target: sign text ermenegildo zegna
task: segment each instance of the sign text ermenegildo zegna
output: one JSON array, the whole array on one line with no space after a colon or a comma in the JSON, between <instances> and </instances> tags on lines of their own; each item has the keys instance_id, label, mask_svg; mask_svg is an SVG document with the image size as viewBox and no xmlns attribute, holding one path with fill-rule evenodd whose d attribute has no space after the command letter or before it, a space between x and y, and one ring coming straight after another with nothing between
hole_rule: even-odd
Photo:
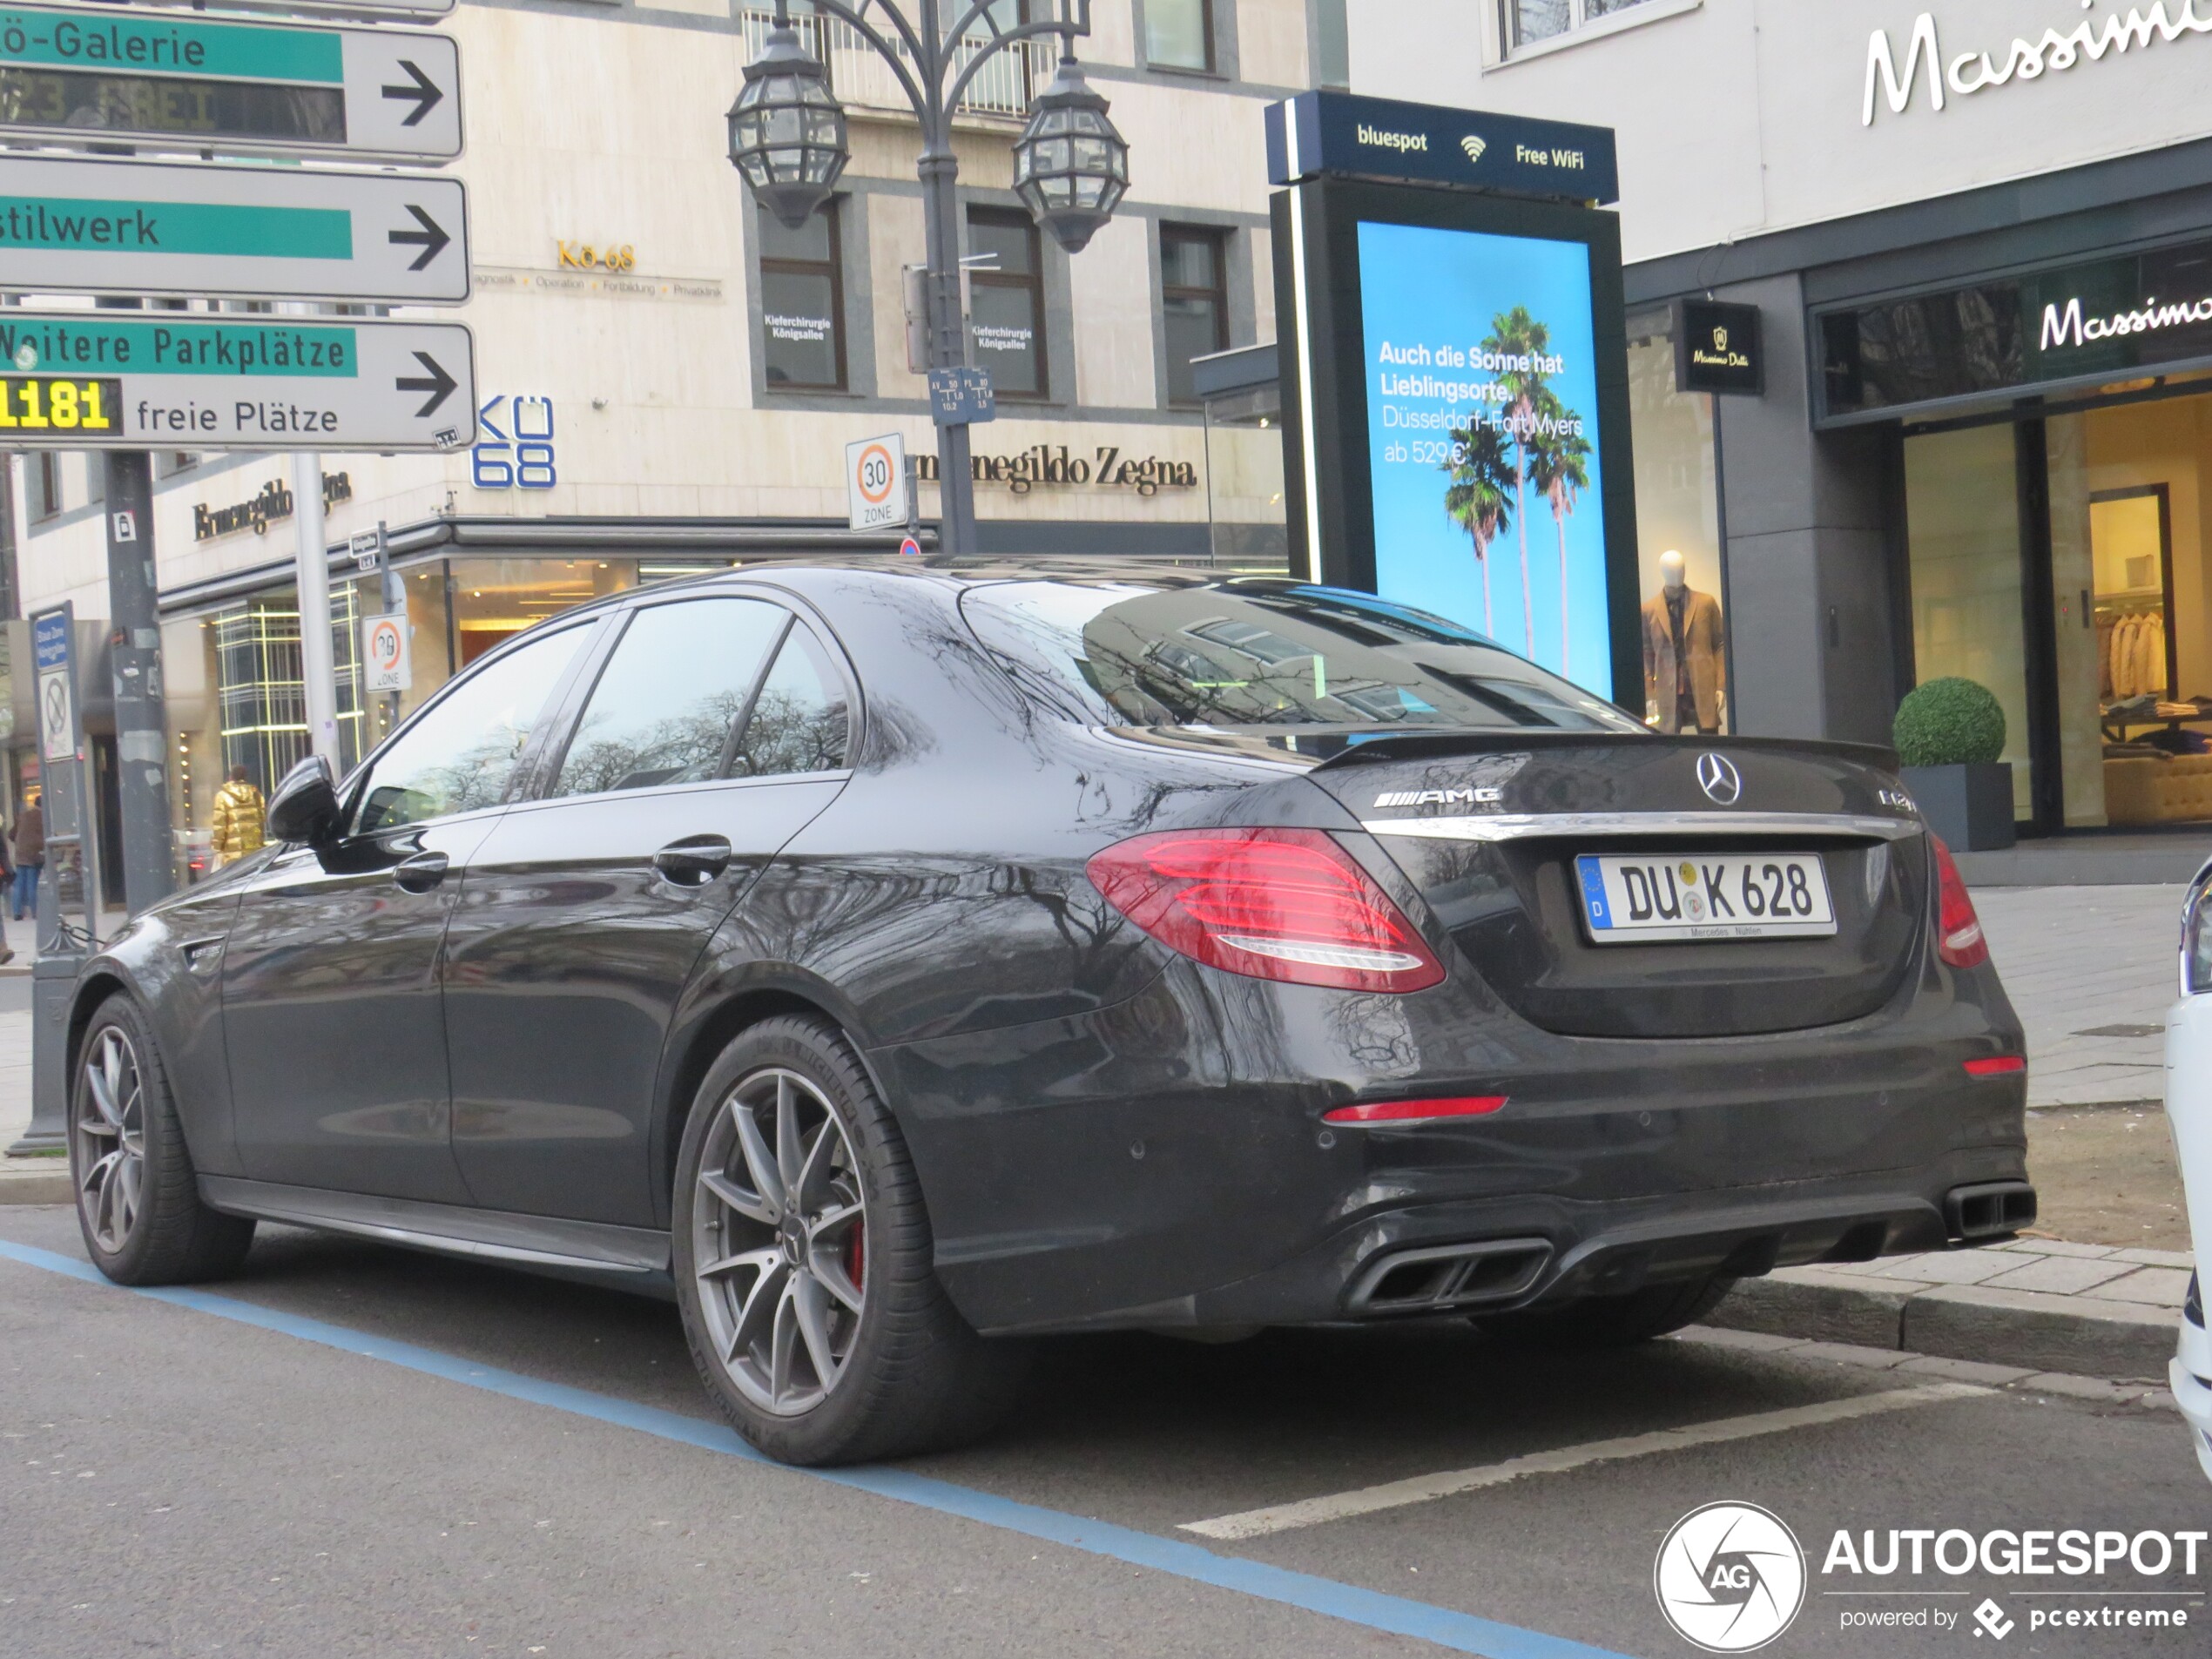
<instances>
[{"instance_id":1,"label":"sign text ermenegildo zegna","mask_svg":"<svg viewBox=\"0 0 2212 1659\"><path fill-rule=\"evenodd\" d=\"M2114 5L2080 17L2070 28L2047 27L2040 36L2015 37L2006 49L1954 51L1944 43L1933 12L1919 13L1901 48L1885 28L1871 35L1865 82L1862 125L1871 126L1876 119L1878 92L1893 114L1904 114L1923 84L1932 110L1942 111L1949 96L1967 97L1991 89L2037 79L2195 36L2212 35L2212 14L2199 10L2208 0L2157 0L2121 10ZM2102 3L2102 0L2084 0L2083 10Z\"/></svg>"}]
</instances>

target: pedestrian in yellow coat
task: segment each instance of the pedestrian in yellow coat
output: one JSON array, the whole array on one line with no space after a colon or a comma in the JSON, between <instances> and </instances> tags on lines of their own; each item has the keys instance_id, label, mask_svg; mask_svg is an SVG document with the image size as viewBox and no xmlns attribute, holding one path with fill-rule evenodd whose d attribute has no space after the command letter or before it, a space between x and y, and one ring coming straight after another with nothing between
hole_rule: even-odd
<instances>
[{"instance_id":1,"label":"pedestrian in yellow coat","mask_svg":"<svg viewBox=\"0 0 2212 1659\"><path fill-rule=\"evenodd\" d=\"M242 764L233 766L228 780L216 793L212 806L211 849L219 867L260 849L265 843L265 804L261 793L249 779L247 768Z\"/></svg>"}]
</instances>

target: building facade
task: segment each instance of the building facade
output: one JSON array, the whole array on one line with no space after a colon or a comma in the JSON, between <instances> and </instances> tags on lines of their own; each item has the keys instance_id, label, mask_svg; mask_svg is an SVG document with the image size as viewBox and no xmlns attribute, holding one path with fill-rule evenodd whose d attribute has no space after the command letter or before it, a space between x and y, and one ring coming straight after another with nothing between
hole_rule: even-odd
<instances>
[{"instance_id":1,"label":"building facade","mask_svg":"<svg viewBox=\"0 0 2212 1659\"><path fill-rule=\"evenodd\" d=\"M895 430L922 462L921 514L935 516L934 444L924 377L910 367L905 273L924 259L917 131L887 71L840 22L790 6L851 116L853 159L831 204L796 233L756 206L727 158L724 116L773 17L770 0L465 0L449 20L463 64L474 297L454 314L475 330L480 442L448 455L323 457L329 538L389 526L413 625L414 688L396 703L360 694L357 620L384 607L375 581L333 564L342 750L350 758L460 667L521 627L602 591L792 547L836 545L846 515L845 445ZM1011 190L1011 145L1053 53L1035 41L979 75L957 124L974 361L993 371L1000 416L974 432L977 509L987 551L1154 556L1268 569L1284 555L1278 437L1253 422L1208 424L1190 361L1273 337L1261 111L1269 102L1345 71L1342 0L1096 0L1081 59L1132 148L1130 194L1084 253L1071 258L1035 227ZM240 763L266 787L305 748L288 456L158 455L153 529L162 599L172 797L185 861L224 772ZM99 457L43 453L14 457L12 500L21 614L66 599L92 620L108 610ZM36 784L27 725L10 756L14 799ZM96 664L87 708L98 773L105 753Z\"/></svg>"},{"instance_id":2,"label":"building facade","mask_svg":"<svg viewBox=\"0 0 2212 1659\"><path fill-rule=\"evenodd\" d=\"M1619 133L1641 539L1683 551L1692 580L1725 597L1731 711L1739 731L1886 740L1898 698L1918 682L1957 674L1987 685L2006 708L2019 819L2035 831L2212 818L2212 7L2192 0L1350 0L1351 81L1355 92L1612 125ZM1674 375L1679 300L1733 300L1757 307L1766 374L1759 395L1683 395Z\"/></svg>"}]
</instances>

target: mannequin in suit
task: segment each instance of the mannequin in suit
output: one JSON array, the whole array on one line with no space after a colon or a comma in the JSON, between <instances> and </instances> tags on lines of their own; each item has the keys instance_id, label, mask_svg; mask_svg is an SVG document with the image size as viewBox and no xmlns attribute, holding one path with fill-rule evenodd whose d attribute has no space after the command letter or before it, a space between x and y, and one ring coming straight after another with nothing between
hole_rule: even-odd
<instances>
[{"instance_id":1,"label":"mannequin in suit","mask_svg":"<svg viewBox=\"0 0 2212 1659\"><path fill-rule=\"evenodd\" d=\"M1643 654L1649 719L1662 732L1719 733L1725 707L1725 625L1717 598L1688 587L1685 560L1680 551L1670 550L1661 555L1662 590L1642 607Z\"/></svg>"}]
</instances>

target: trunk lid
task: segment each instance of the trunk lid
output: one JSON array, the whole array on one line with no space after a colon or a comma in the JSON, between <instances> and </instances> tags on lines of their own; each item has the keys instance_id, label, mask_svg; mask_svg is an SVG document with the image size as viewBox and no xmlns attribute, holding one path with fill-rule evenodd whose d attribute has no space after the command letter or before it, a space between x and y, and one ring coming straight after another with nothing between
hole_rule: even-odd
<instances>
[{"instance_id":1,"label":"trunk lid","mask_svg":"<svg viewBox=\"0 0 2212 1659\"><path fill-rule=\"evenodd\" d=\"M1408 736L1352 745L1321 762L1307 776L1351 812L1423 894L1460 953L1504 1001L1539 1027L1565 1035L1631 1038L1752 1035L1836 1024L1871 1015L1890 1001L1920 965L1932 881L1924 827L1880 751L1852 745L1522 732L1499 738ZM1660 871L1752 853L1815 855L1824 873L1837 929L1831 936L1596 943L1575 861L1582 854L1648 854Z\"/></svg>"}]
</instances>

